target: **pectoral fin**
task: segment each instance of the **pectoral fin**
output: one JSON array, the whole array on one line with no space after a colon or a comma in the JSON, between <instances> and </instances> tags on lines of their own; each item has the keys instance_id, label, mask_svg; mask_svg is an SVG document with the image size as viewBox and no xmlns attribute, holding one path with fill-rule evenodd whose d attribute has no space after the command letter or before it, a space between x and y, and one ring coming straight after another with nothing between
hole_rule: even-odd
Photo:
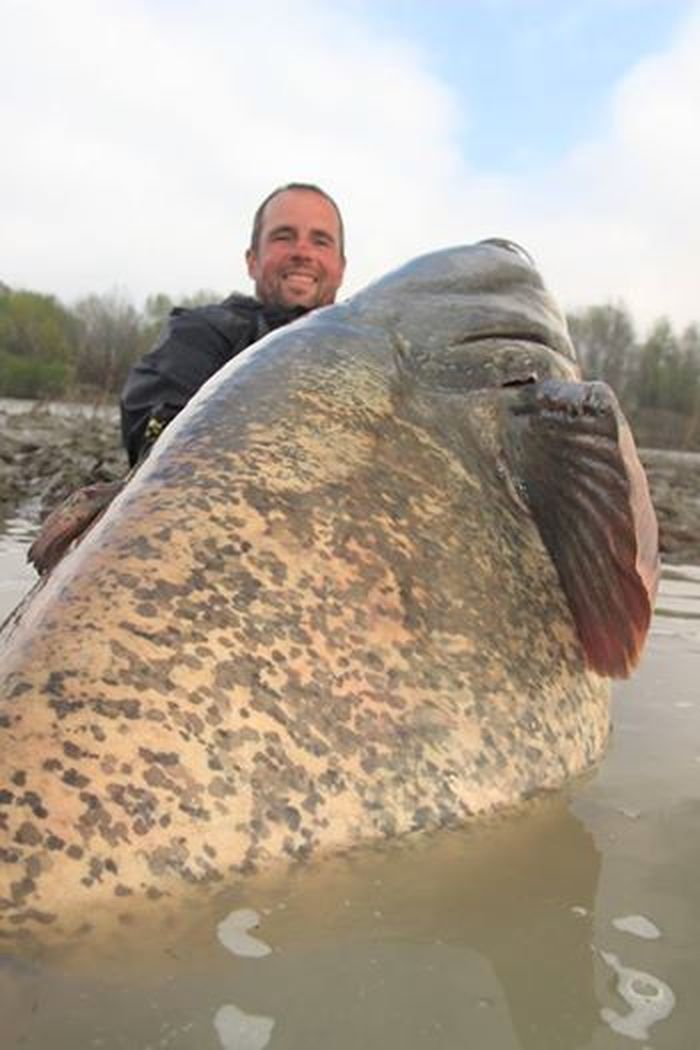
<instances>
[{"instance_id":1,"label":"pectoral fin","mask_svg":"<svg viewBox=\"0 0 700 1050\"><path fill-rule=\"evenodd\" d=\"M638 662L650 624L659 576L658 529L646 479L629 426L610 387L600 382L583 383L546 380L509 391L506 413L505 440L506 460L517 490L523 495L557 571L583 646L587 667L606 677L627 677Z\"/></svg>"},{"instance_id":2,"label":"pectoral fin","mask_svg":"<svg viewBox=\"0 0 700 1050\"><path fill-rule=\"evenodd\" d=\"M80 539L123 487L127 479L105 483L98 483L78 489L53 510L44 521L38 534L27 553L27 560L32 563L40 574L50 571L61 559L73 542Z\"/></svg>"}]
</instances>

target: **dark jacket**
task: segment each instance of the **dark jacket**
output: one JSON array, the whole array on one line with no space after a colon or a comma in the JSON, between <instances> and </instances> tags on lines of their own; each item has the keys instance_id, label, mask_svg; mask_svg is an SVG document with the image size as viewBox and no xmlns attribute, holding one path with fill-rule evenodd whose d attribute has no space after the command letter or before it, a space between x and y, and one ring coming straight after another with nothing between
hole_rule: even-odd
<instances>
[{"instance_id":1,"label":"dark jacket","mask_svg":"<svg viewBox=\"0 0 700 1050\"><path fill-rule=\"evenodd\" d=\"M286 308L264 305L254 298L234 293L221 303L195 308L175 308L169 316L154 348L143 356L130 370L120 400L122 436L131 466L143 458L159 434L186 404L203 383L228 361L272 330L288 323L306 312L303 307Z\"/></svg>"}]
</instances>

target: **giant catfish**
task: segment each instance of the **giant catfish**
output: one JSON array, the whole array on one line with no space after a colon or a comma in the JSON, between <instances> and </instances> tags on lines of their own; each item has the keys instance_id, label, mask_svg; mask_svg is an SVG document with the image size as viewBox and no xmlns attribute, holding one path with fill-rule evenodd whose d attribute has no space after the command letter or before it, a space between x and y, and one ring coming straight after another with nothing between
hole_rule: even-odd
<instances>
[{"instance_id":1,"label":"giant catfish","mask_svg":"<svg viewBox=\"0 0 700 1050\"><path fill-rule=\"evenodd\" d=\"M254 345L211 378L171 426L107 511L6 624L0 644L1 926L7 934L69 935L98 909L128 910L137 901L182 893L194 883L231 881L278 863L422 829L454 826L562 785L598 761L609 737L609 676L627 675L638 659L648 628L658 573L656 521L630 431L609 387L582 381L564 320L528 257L509 242L492 241L437 252L414 260L342 304L320 310Z\"/></svg>"}]
</instances>

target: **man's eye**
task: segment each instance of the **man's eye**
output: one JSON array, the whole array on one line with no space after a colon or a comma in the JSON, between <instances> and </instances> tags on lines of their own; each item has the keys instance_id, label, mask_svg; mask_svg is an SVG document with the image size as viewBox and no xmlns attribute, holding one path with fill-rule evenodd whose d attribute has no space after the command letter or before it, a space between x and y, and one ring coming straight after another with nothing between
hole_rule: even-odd
<instances>
[{"instance_id":1,"label":"man's eye","mask_svg":"<svg viewBox=\"0 0 700 1050\"><path fill-rule=\"evenodd\" d=\"M291 231L277 231L271 235L271 239L276 241L283 240L291 240Z\"/></svg>"}]
</instances>

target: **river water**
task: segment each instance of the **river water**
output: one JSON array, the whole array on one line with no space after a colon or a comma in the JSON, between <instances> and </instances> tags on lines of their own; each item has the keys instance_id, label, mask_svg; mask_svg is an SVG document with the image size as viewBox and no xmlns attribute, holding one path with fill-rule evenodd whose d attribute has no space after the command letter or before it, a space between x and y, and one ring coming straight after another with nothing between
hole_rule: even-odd
<instances>
[{"instance_id":1,"label":"river water","mask_svg":"<svg viewBox=\"0 0 700 1050\"><path fill-rule=\"evenodd\" d=\"M250 887L245 898L219 899L185 931L168 937L136 936L130 950L103 948L99 959L23 961L0 957L0 1046L5 1050L100 1048L196 1050L471 1050L575 1050L632 1047L698 1050L700 1035L700 567L665 567L650 640L640 670L630 682L615 686L613 741L600 770L566 794L533 804L526 812L458 832L443 833L308 866L273 886ZM0 616L10 610L34 577L23 561L36 517L30 507L0 526Z\"/></svg>"}]
</instances>

